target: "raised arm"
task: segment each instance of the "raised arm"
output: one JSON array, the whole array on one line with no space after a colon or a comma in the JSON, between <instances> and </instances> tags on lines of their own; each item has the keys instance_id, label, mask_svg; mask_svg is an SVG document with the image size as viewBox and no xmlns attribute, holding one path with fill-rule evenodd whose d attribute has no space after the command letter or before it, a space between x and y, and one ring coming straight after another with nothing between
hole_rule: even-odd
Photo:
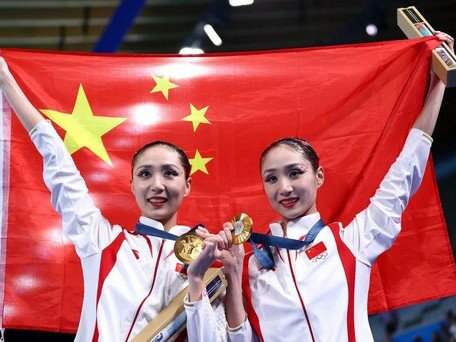
<instances>
[{"instance_id":1,"label":"raised arm","mask_svg":"<svg viewBox=\"0 0 456 342\"><path fill-rule=\"evenodd\" d=\"M425 171L432 141L430 136L433 132L438 116L445 88L443 83L432 71L428 94L422 109L411 130L400 154L387 173L366 209L359 213L355 218L346 228L341 230L341 237L358 259L368 265L372 265L378 256L390 247L397 237L401 230L402 215L410 199L419 188ZM436 36L447 43L453 50L453 39L449 36L438 31Z\"/></svg>"},{"instance_id":2,"label":"raised arm","mask_svg":"<svg viewBox=\"0 0 456 342\"><path fill-rule=\"evenodd\" d=\"M43 159L43 178L47 187L51 192L51 201L54 208L62 217L62 227L65 235L74 243L77 253L81 258L99 252L113 240L120 231L120 227L110 225L94 204L88 193L87 187L75 165L62 140L54 129L51 124L46 122L42 115L37 111L27 98L10 72L4 59L0 55L0 88L17 116L31 136L32 140Z\"/></svg>"},{"instance_id":3,"label":"raised arm","mask_svg":"<svg viewBox=\"0 0 456 342\"><path fill-rule=\"evenodd\" d=\"M34 107L30 102L21 89L12 75L4 58L0 56L0 87L9 103L23 125L29 133L39 122L45 120L42 116Z\"/></svg>"},{"instance_id":4,"label":"raised arm","mask_svg":"<svg viewBox=\"0 0 456 342\"><path fill-rule=\"evenodd\" d=\"M434 130L439 113L445 90L445 85L436 75L432 70L431 74L431 78L428 93L424 105L420 114L417 118L413 126L413 127L421 130L431 136ZM436 30L435 34L437 38L446 43L447 43L451 50L454 50L454 39L447 34Z\"/></svg>"}]
</instances>

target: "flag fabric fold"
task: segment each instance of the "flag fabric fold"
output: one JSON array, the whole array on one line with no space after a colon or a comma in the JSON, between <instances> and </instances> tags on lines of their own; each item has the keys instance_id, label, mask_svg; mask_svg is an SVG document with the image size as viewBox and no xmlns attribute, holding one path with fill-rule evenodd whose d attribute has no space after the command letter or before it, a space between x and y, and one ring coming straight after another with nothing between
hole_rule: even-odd
<instances>
[{"instance_id":1,"label":"flag fabric fold","mask_svg":"<svg viewBox=\"0 0 456 342\"><path fill-rule=\"evenodd\" d=\"M318 152L325 171L325 183L318 195L318 207L325 222L340 221L346 224L367 205L386 172L399 153L411 126L421 109L425 97L432 49L439 43L433 38L330 47L194 56L159 55L115 55L47 52L6 49L1 51L16 79L32 103L57 129L87 184L94 201L109 221L133 229L139 215L130 188L131 157L138 148L152 140L166 140L180 145L187 153L191 162L192 189L179 211L179 223L192 226L201 222L213 232L220 230L222 223L244 211L253 218L255 232L267 232L268 223L277 219L264 194L258 168L260 152L271 142L284 136L299 136L311 142ZM42 180L42 161L22 126L3 98L2 137L0 159L2 167L2 209L1 250L0 321L4 327L72 332L77 328L83 293L80 264L73 247L62 234L60 219L51 206L48 192ZM403 229L393 248L380 257L372 274L368 308L371 313L450 295L456 294L456 274L432 164L430 160L423 182L403 216Z\"/></svg>"}]
</instances>

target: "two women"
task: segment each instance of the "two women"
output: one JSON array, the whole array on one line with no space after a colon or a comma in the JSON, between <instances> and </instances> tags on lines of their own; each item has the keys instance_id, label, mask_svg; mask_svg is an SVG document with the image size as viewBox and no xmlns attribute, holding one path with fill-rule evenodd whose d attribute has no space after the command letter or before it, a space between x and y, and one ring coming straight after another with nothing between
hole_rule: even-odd
<instances>
[{"instance_id":1,"label":"two women","mask_svg":"<svg viewBox=\"0 0 456 342\"><path fill-rule=\"evenodd\" d=\"M312 244L316 251L311 253L307 249L294 252L278 248L272 250L276 269L266 270L251 256L244 258L241 246L232 246L230 223L226 224L218 236L210 236L204 231L199 234L208 238L202 256L189 268L190 294L186 304L190 319L189 332L210 340L218 331L206 329L217 316L204 314L212 312L203 290L201 277L215 258L222 259L230 285L227 291L225 309L230 333L248 340L254 338L245 316L240 283L244 271L244 291L251 324L260 339L271 341L296 339L305 340L372 340L367 318L367 294L371 267L377 256L390 247L400 230L401 215L411 195L417 190L425 168L433 131L443 96L444 84L433 76L429 93L422 111L408 137L400 156L391 168L369 206L346 227L336 223L324 226ZM10 74L4 61L0 60L0 80L3 91L42 155L45 163L45 180L52 193L53 205L63 218L65 232L74 243L83 264L85 291L83 312L77 339L128 340L144 326L184 285L173 273L176 260L168 256L172 246L167 242L134 234L107 222L90 200L87 189L57 134L26 99ZM274 210L282 216L281 222L271 224L271 234L300 240L320 219L315 202L318 190L324 183L324 173L312 148L304 141L297 139L284 139L271 145L262 155L260 171L266 194ZM176 226L176 210L190 189L187 167L179 151L168 144L158 143L145 149L133 162L132 189L143 216L140 221L179 235L189 228ZM453 39L442 33L436 36L453 47ZM201 313L200 320L194 320Z\"/></svg>"}]
</instances>

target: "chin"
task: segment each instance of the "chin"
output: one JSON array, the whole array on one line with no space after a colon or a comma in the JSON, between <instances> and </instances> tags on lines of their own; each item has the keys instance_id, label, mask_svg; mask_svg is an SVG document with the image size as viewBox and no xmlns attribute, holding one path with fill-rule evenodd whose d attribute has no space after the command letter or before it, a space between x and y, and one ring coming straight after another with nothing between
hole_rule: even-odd
<instances>
[{"instance_id":1,"label":"chin","mask_svg":"<svg viewBox=\"0 0 456 342\"><path fill-rule=\"evenodd\" d=\"M146 213L142 215L145 216L151 219L161 222L164 220L165 215L161 215L160 213L148 211L149 212L144 212Z\"/></svg>"},{"instance_id":2,"label":"chin","mask_svg":"<svg viewBox=\"0 0 456 342\"><path fill-rule=\"evenodd\" d=\"M292 220L297 219L304 216L309 215L308 210L293 210L293 212L284 213L282 216L288 220Z\"/></svg>"}]
</instances>

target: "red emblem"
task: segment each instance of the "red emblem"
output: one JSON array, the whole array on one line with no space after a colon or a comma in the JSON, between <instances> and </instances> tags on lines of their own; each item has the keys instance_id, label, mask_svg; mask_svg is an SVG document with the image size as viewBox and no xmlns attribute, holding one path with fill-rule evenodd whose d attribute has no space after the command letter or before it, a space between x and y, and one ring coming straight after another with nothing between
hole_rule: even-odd
<instances>
[{"instance_id":1,"label":"red emblem","mask_svg":"<svg viewBox=\"0 0 456 342\"><path fill-rule=\"evenodd\" d=\"M315 245L305 250L305 252L309 260L311 260L316 257L328 250L327 249L323 242L320 242Z\"/></svg>"}]
</instances>

